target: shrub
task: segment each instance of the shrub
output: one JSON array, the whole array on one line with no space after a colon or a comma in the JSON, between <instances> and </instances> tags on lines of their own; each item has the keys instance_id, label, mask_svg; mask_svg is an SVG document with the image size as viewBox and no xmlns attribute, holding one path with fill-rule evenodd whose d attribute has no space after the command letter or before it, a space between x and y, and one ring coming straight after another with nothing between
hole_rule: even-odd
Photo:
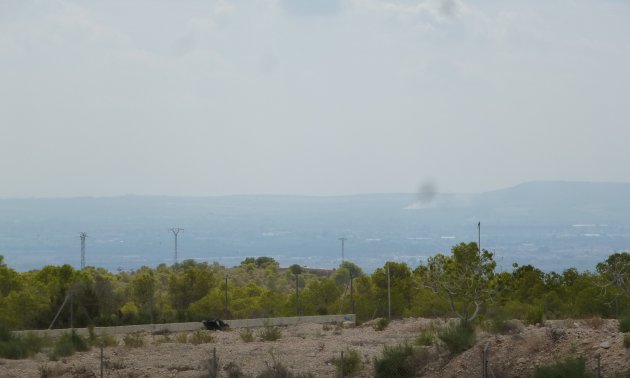
<instances>
[{"instance_id":1,"label":"shrub","mask_svg":"<svg viewBox=\"0 0 630 378\"><path fill-rule=\"evenodd\" d=\"M274 341L278 340L281 336L281 330L278 328L273 326L267 325L259 332L259 336L262 341Z\"/></svg>"},{"instance_id":2,"label":"shrub","mask_svg":"<svg viewBox=\"0 0 630 378\"><path fill-rule=\"evenodd\" d=\"M144 343L143 337L139 334L129 334L125 336L124 335L123 341L126 347L135 348L143 347Z\"/></svg>"},{"instance_id":3,"label":"shrub","mask_svg":"<svg viewBox=\"0 0 630 378\"><path fill-rule=\"evenodd\" d=\"M344 353L343 358L343 364L340 358L334 358L333 363L336 367L337 371L340 376L352 375L357 373L361 370L362 366L361 360L359 354L355 349L347 348Z\"/></svg>"},{"instance_id":4,"label":"shrub","mask_svg":"<svg viewBox=\"0 0 630 378\"><path fill-rule=\"evenodd\" d=\"M623 339L623 344L625 348L630 348L630 333L625 333Z\"/></svg>"},{"instance_id":5,"label":"shrub","mask_svg":"<svg viewBox=\"0 0 630 378\"><path fill-rule=\"evenodd\" d=\"M376 321L373 325L374 330L378 331L382 331L386 329L389 324L389 320L385 318L380 318L376 320Z\"/></svg>"},{"instance_id":6,"label":"shrub","mask_svg":"<svg viewBox=\"0 0 630 378\"><path fill-rule=\"evenodd\" d=\"M510 320L503 318L495 318L490 320L487 324L487 330L492 333L496 333L504 335L509 334L516 334L523 328L520 322L516 320Z\"/></svg>"},{"instance_id":7,"label":"shrub","mask_svg":"<svg viewBox=\"0 0 630 378\"><path fill-rule=\"evenodd\" d=\"M407 344L401 344L401 345L389 347L385 346L381 358L374 359L374 374L375 378L384 378L395 377L399 378L414 377L417 371L421 369L427 362L429 357L428 351L423 349L419 351L414 351L413 347Z\"/></svg>"},{"instance_id":8,"label":"shrub","mask_svg":"<svg viewBox=\"0 0 630 378\"><path fill-rule=\"evenodd\" d=\"M104 361L104 367L107 369L116 370L120 370L128 368L124 360L119 356L117 358L113 360L109 358L105 357L103 363Z\"/></svg>"},{"instance_id":9,"label":"shrub","mask_svg":"<svg viewBox=\"0 0 630 378\"><path fill-rule=\"evenodd\" d=\"M116 338L110 335L106 334L97 335L94 331L94 327L90 326L88 329L89 334L88 341L90 346L101 346L106 347L113 346L117 346L118 342Z\"/></svg>"},{"instance_id":10,"label":"shrub","mask_svg":"<svg viewBox=\"0 0 630 378\"><path fill-rule=\"evenodd\" d=\"M429 346L433 345L435 338L434 333L428 330L425 330L420 333L420 335L416 338L415 342L417 345L424 346Z\"/></svg>"},{"instance_id":11,"label":"shrub","mask_svg":"<svg viewBox=\"0 0 630 378\"><path fill-rule=\"evenodd\" d=\"M513 319L519 318L518 319L524 320L523 315L526 315L529 309L530 309L530 305L521 302L519 301L513 300L505 303L502 307L494 310L498 311L504 318Z\"/></svg>"},{"instance_id":12,"label":"shrub","mask_svg":"<svg viewBox=\"0 0 630 378\"><path fill-rule=\"evenodd\" d=\"M53 373L51 368L50 368L46 362L44 362L44 363L38 366L38 370L40 378L44 378L53 377Z\"/></svg>"},{"instance_id":13,"label":"shrub","mask_svg":"<svg viewBox=\"0 0 630 378\"><path fill-rule=\"evenodd\" d=\"M258 375L257 374L257 378L314 378L315 376L309 373L300 373L294 374L286 367L278 361L274 361L273 365L270 366Z\"/></svg>"},{"instance_id":14,"label":"shrub","mask_svg":"<svg viewBox=\"0 0 630 378\"><path fill-rule=\"evenodd\" d=\"M31 355L36 353L41 350L44 344L47 339L41 337L34 333L30 332L25 335L19 338L22 342L25 347L28 354Z\"/></svg>"},{"instance_id":15,"label":"shrub","mask_svg":"<svg viewBox=\"0 0 630 378\"><path fill-rule=\"evenodd\" d=\"M527 324L532 325L539 324L543 324L544 312L544 311L542 307L533 307L528 310L528 311L525 319Z\"/></svg>"},{"instance_id":16,"label":"shrub","mask_svg":"<svg viewBox=\"0 0 630 378\"><path fill-rule=\"evenodd\" d=\"M233 362L228 363L224 368L224 369L228 378L246 378L247 376L242 371L240 367L240 366Z\"/></svg>"},{"instance_id":17,"label":"shrub","mask_svg":"<svg viewBox=\"0 0 630 378\"><path fill-rule=\"evenodd\" d=\"M194 332L190 338L190 342L194 345L197 345L212 342L214 339L212 335L207 331L202 330L198 330Z\"/></svg>"},{"instance_id":18,"label":"shrub","mask_svg":"<svg viewBox=\"0 0 630 378\"><path fill-rule=\"evenodd\" d=\"M73 329L70 333L65 333L61 335L61 336L54 345L52 350L49 356L51 360L55 360L61 357L69 356L79 351L85 351L89 350L88 344L85 339L76 333Z\"/></svg>"},{"instance_id":19,"label":"shrub","mask_svg":"<svg viewBox=\"0 0 630 378\"><path fill-rule=\"evenodd\" d=\"M0 341L9 341L13 339L13 336L10 329L3 324L0 324Z\"/></svg>"},{"instance_id":20,"label":"shrub","mask_svg":"<svg viewBox=\"0 0 630 378\"><path fill-rule=\"evenodd\" d=\"M29 333L24 336L14 336L7 328L1 327L5 329L0 329L0 357L11 359L20 359L27 358L35 354L41 350L43 343L43 339L35 334Z\"/></svg>"},{"instance_id":21,"label":"shrub","mask_svg":"<svg viewBox=\"0 0 630 378\"><path fill-rule=\"evenodd\" d=\"M552 365L537 367L534 372L534 378L571 378L590 377L591 375L586 373L586 368L585 359L580 357L581 358L568 358L562 361L557 362Z\"/></svg>"},{"instance_id":22,"label":"shrub","mask_svg":"<svg viewBox=\"0 0 630 378\"><path fill-rule=\"evenodd\" d=\"M547 336L553 344L557 344L566 335L566 331L562 329L554 327L550 327L545 330L545 332Z\"/></svg>"},{"instance_id":23,"label":"shrub","mask_svg":"<svg viewBox=\"0 0 630 378\"><path fill-rule=\"evenodd\" d=\"M255 339L254 334L252 330L248 328L244 328L239 334L242 341L243 340L245 342L253 342Z\"/></svg>"},{"instance_id":24,"label":"shrub","mask_svg":"<svg viewBox=\"0 0 630 378\"><path fill-rule=\"evenodd\" d=\"M461 321L456 326L448 326L439 331L438 334L439 339L444 343L452 354L460 353L468 349L474 345L475 341L475 331L473 326L469 322Z\"/></svg>"},{"instance_id":25,"label":"shrub","mask_svg":"<svg viewBox=\"0 0 630 378\"><path fill-rule=\"evenodd\" d=\"M630 332L630 316L627 316L620 319L619 320L619 331L624 333L629 332Z\"/></svg>"},{"instance_id":26,"label":"shrub","mask_svg":"<svg viewBox=\"0 0 630 378\"><path fill-rule=\"evenodd\" d=\"M188 334L186 333L180 333L175 336L175 341L178 343L187 343L188 341Z\"/></svg>"},{"instance_id":27,"label":"shrub","mask_svg":"<svg viewBox=\"0 0 630 378\"><path fill-rule=\"evenodd\" d=\"M341 323L337 323L334 328L333 333L335 335L341 335L343 331L343 327Z\"/></svg>"}]
</instances>

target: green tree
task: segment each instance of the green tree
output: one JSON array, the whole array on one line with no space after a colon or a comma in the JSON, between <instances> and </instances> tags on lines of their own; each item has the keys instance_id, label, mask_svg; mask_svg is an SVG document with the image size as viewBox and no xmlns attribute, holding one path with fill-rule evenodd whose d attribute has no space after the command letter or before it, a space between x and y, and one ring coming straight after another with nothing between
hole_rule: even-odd
<instances>
[{"instance_id":1,"label":"green tree","mask_svg":"<svg viewBox=\"0 0 630 378\"><path fill-rule=\"evenodd\" d=\"M97 300L96 316L93 318L95 325L105 326L118 324L117 312L124 303L124 295L121 294L123 285L116 279L116 276L102 268L97 268L87 267L86 270L92 275L93 281L93 293Z\"/></svg>"},{"instance_id":2,"label":"green tree","mask_svg":"<svg viewBox=\"0 0 630 378\"><path fill-rule=\"evenodd\" d=\"M351 313L355 313L355 303L353 283L356 278L360 277L363 273L362 269L356 264L346 260L341 263L339 267L335 272L334 276L336 283L344 285L341 307L343 312L346 293L350 294L349 295L349 309Z\"/></svg>"},{"instance_id":3,"label":"green tree","mask_svg":"<svg viewBox=\"0 0 630 378\"><path fill-rule=\"evenodd\" d=\"M453 247L450 256L439 254L428 258L428 267L424 280L424 284L433 291L447 300L453 313L463 321L469 321L475 319L479 314L484 303L491 299L495 291L494 271L496 266L492 253L485 250L481 252L476 243L461 243Z\"/></svg>"},{"instance_id":4,"label":"green tree","mask_svg":"<svg viewBox=\"0 0 630 378\"><path fill-rule=\"evenodd\" d=\"M388 270L389 272L391 299L391 313L393 317L400 317L410 309L411 305L412 292L414 287L412 275L410 270L406 263L389 261L381 268L376 269L371 277L374 285L381 315L388 315Z\"/></svg>"},{"instance_id":5,"label":"green tree","mask_svg":"<svg viewBox=\"0 0 630 378\"><path fill-rule=\"evenodd\" d=\"M156 286L154 275L152 270L147 267L141 267L132 277L130 283L132 300L141 308L144 315L148 315L150 322L154 323L154 306Z\"/></svg>"},{"instance_id":6,"label":"green tree","mask_svg":"<svg viewBox=\"0 0 630 378\"><path fill-rule=\"evenodd\" d=\"M509 284L509 291L511 298L519 301L523 303L530 303L534 301L542 299L545 293L545 289L544 274L541 270L536 268L531 265L527 265L521 266L515 265L515 269L513 270Z\"/></svg>"},{"instance_id":7,"label":"green tree","mask_svg":"<svg viewBox=\"0 0 630 378\"><path fill-rule=\"evenodd\" d=\"M412 273L413 288L411 295L411 306L407 315L417 317L425 317L434 318L440 316L449 312L449 306L444 300L433 291L423 285L425 279L429 268L425 265L417 266Z\"/></svg>"},{"instance_id":8,"label":"green tree","mask_svg":"<svg viewBox=\"0 0 630 378\"><path fill-rule=\"evenodd\" d=\"M268 265L270 265L279 266L278 262L274 259L270 257L264 256L257 257L259 258L249 257L245 258L240 264L240 266L243 266L252 265L258 268L262 268Z\"/></svg>"},{"instance_id":9,"label":"green tree","mask_svg":"<svg viewBox=\"0 0 630 378\"><path fill-rule=\"evenodd\" d=\"M8 295L0 297L0 323L14 329L33 329L46 327L49 325L43 323L44 316L49 313L49 305L48 300L41 286L37 285L26 285L20 290L13 290Z\"/></svg>"},{"instance_id":10,"label":"green tree","mask_svg":"<svg viewBox=\"0 0 630 378\"><path fill-rule=\"evenodd\" d=\"M19 289L18 280L19 275L16 271L8 267L4 262L4 256L0 255L0 297L8 295L11 291Z\"/></svg>"},{"instance_id":11,"label":"green tree","mask_svg":"<svg viewBox=\"0 0 630 378\"><path fill-rule=\"evenodd\" d=\"M629 300L630 294L630 253L624 252L611 254L605 261L597 263L596 270L599 274L596 280L596 284L601 290L600 296L605 298L608 305L614 309L613 314L618 318L620 311L622 313L630 310L630 304Z\"/></svg>"},{"instance_id":12,"label":"green tree","mask_svg":"<svg viewBox=\"0 0 630 378\"><path fill-rule=\"evenodd\" d=\"M193 260L185 260L176 267L170 276L168 282L168 292L171 299L172 306L177 312L179 320L187 320L187 316L186 311L189 305L204 297L213 287L217 286L218 282L207 263L198 263Z\"/></svg>"},{"instance_id":13,"label":"green tree","mask_svg":"<svg viewBox=\"0 0 630 378\"><path fill-rule=\"evenodd\" d=\"M220 318L224 311L224 291L217 287L211 289L209 293L197 301L192 303L189 307L189 319L201 321L200 320ZM232 306L231 313L233 314L237 311L242 317L242 312L240 312L239 303L233 303ZM245 318L248 316L243 316Z\"/></svg>"},{"instance_id":14,"label":"green tree","mask_svg":"<svg viewBox=\"0 0 630 378\"><path fill-rule=\"evenodd\" d=\"M47 266L36 272L28 279L41 283L44 294L48 300L48 311L42 314L42 320L41 327L48 326L45 322L53 319L58 310L64 307L55 325L57 327L69 328L74 319L74 311L70 311L74 306L75 283L78 278L78 271L66 264L61 266ZM64 302L72 302L67 304L68 308L64 306ZM67 296L70 300L66 301ZM73 298L69 297L71 293Z\"/></svg>"},{"instance_id":15,"label":"green tree","mask_svg":"<svg viewBox=\"0 0 630 378\"><path fill-rule=\"evenodd\" d=\"M375 288L370 277L364 274L358 276L354 281L354 293L355 309L354 313L356 314L357 322L363 322L373 318L378 307L378 299Z\"/></svg>"},{"instance_id":16,"label":"green tree","mask_svg":"<svg viewBox=\"0 0 630 378\"><path fill-rule=\"evenodd\" d=\"M315 280L308 284L301 294L301 305L302 309L305 314L320 315L327 315L335 312L335 305L341 293L339 288L332 279L328 278L317 280Z\"/></svg>"}]
</instances>

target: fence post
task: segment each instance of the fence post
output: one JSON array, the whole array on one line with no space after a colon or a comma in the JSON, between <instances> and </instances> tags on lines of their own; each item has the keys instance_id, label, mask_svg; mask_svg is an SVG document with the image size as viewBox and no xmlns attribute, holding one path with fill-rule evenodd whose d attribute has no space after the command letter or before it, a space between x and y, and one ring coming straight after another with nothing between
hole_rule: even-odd
<instances>
[{"instance_id":1,"label":"fence post","mask_svg":"<svg viewBox=\"0 0 630 378\"><path fill-rule=\"evenodd\" d=\"M103 378L104 376L104 369L103 352L103 346L101 342L100 349L100 377Z\"/></svg>"},{"instance_id":2,"label":"fence post","mask_svg":"<svg viewBox=\"0 0 630 378\"><path fill-rule=\"evenodd\" d=\"M486 378L486 348L481 348L481 378Z\"/></svg>"},{"instance_id":3,"label":"fence post","mask_svg":"<svg viewBox=\"0 0 630 378\"><path fill-rule=\"evenodd\" d=\"M487 358L489 343L486 343L482 351L482 378L488 378L488 358Z\"/></svg>"},{"instance_id":4,"label":"fence post","mask_svg":"<svg viewBox=\"0 0 630 378\"><path fill-rule=\"evenodd\" d=\"M341 351L340 368L341 378L345 377L344 376L344 353L345 352Z\"/></svg>"},{"instance_id":5,"label":"fence post","mask_svg":"<svg viewBox=\"0 0 630 378\"><path fill-rule=\"evenodd\" d=\"M216 353L216 347L214 347L213 350L213 362L214 360L213 367L213 373L214 373L213 377L218 377L218 363Z\"/></svg>"},{"instance_id":6,"label":"fence post","mask_svg":"<svg viewBox=\"0 0 630 378\"><path fill-rule=\"evenodd\" d=\"M601 371L601 354L598 353L596 357L597 357L597 378L602 378Z\"/></svg>"}]
</instances>

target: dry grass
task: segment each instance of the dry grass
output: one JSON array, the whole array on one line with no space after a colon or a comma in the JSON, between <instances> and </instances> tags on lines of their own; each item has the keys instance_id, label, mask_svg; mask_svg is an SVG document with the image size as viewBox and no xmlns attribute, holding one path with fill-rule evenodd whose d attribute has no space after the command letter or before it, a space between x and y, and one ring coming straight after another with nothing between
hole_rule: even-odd
<instances>
[{"instance_id":1,"label":"dry grass","mask_svg":"<svg viewBox=\"0 0 630 378\"><path fill-rule=\"evenodd\" d=\"M258 337L259 337L261 341L275 341L281 338L282 334L281 330L277 327L268 325L268 326L263 327L258 333Z\"/></svg>"},{"instance_id":2,"label":"dry grass","mask_svg":"<svg viewBox=\"0 0 630 378\"><path fill-rule=\"evenodd\" d=\"M249 328L244 328L239 334L240 337L242 341L246 342L246 343L255 341L255 337L253 331Z\"/></svg>"},{"instance_id":3,"label":"dry grass","mask_svg":"<svg viewBox=\"0 0 630 378\"><path fill-rule=\"evenodd\" d=\"M194 332L193 333L190 338L190 342L194 345L197 345L206 343L210 343L214 341L214 338L210 332L211 331L202 330L198 330Z\"/></svg>"},{"instance_id":4,"label":"dry grass","mask_svg":"<svg viewBox=\"0 0 630 378\"><path fill-rule=\"evenodd\" d=\"M187 343L188 341L188 334L186 333L180 333L175 336L175 341L178 343Z\"/></svg>"},{"instance_id":5,"label":"dry grass","mask_svg":"<svg viewBox=\"0 0 630 378\"><path fill-rule=\"evenodd\" d=\"M144 346L144 339L142 334L129 334L125 336L124 336L123 340L124 344L126 347L135 348L139 348Z\"/></svg>"},{"instance_id":6,"label":"dry grass","mask_svg":"<svg viewBox=\"0 0 630 378\"><path fill-rule=\"evenodd\" d=\"M154 344L158 345L160 344L173 342L173 341L169 335L165 335L158 337L154 337Z\"/></svg>"}]
</instances>

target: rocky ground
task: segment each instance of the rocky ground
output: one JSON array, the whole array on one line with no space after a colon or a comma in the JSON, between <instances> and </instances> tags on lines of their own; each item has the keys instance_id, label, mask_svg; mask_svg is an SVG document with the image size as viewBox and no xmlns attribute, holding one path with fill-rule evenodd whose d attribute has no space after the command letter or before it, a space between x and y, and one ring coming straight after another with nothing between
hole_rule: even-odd
<instances>
[{"instance_id":1,"label":"rocky ground","mask_svg":"<svg viewBox=\"0 0 630 378\"><path fill-rule=\"evenodd\" d=\"M258 336L262 329L253 330L254 341L248 342L243 340L239 329L221 332L201 331L212 336L211 341L195 345L191 343L192 334L138 335L132 339L144 341L142 347L130 347L131 340L125 341L123 335L116 338L117 345L104 348L104 377L207 377L214 350L220 367L220 376L228 377L228 366L238 366L246 375L255 376L277 361L296 373L311 373L317 377L333 377L337 375L332 360L349 347L359 352L363 365L358 377L372 377L374 358L381 355L384 345L395 345L406 342L413 343L420 334L443 326L446 321L410 318L391 322L385 330L377 331L369 324L351 328L331 325L309 324L281 328L281 337L275 341L260 341ZM480 329L475 347L455 356L450 355L443 345L417 346L425 349L425 365L418 370L418 376L443 377L481 376L481 350L487 348L490 368L496 377L530 377L536 365L545 365L566 357L585 357L589 371L596 370L599 355L603 377L625 377L630 370L630 350L623 346L623 334L617 331L617 321L592 319L588 320L568 320L547 322L544 326L525 326L515 321L505 334L492 334ZM45 351L27 360L12 360L0 359L0 377L100 377L100 348L93 349L51 362Z\"/></svg>"}]
</instances>

